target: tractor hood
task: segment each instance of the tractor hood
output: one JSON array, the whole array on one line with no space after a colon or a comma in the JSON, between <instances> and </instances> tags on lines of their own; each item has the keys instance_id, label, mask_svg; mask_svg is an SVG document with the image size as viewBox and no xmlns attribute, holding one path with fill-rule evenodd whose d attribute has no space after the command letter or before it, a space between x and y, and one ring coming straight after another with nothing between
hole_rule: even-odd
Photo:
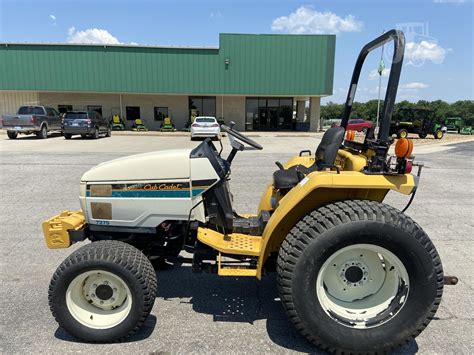
<instances>
[{"instance_id":1,"label":"tractor hood","mask_svg":"<svg viewBox=\"0 0 474 355\"><path fill-rule=\"evenodd\" d=\"M133 155L117 159L102 163L89 170L82 176L81 181L85 182L108 181L126 181L149 180L180 179L188 179L190 176L190 149L183 149L181 150L167 150Z\"/></svg>"}]
</instances>

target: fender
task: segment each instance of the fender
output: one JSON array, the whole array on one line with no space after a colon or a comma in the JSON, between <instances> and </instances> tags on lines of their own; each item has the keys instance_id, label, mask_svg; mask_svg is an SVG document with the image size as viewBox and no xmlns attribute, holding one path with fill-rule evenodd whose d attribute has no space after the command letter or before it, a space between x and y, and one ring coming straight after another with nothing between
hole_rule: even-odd
<instances>
[{"instance_id":1,"label":"fender","mask_svg":"<svg viewBox=\"0 0 474 355\"><path fill-rule=\"evenodd\" d=\"M304 216L311 211L327 203L351 199L361 199L382 202L388 192L392 190L407 195L413 192L417 184L417 180L412 174L398 175L370 175L357 171L341 171L339 175L334 171L315 171L306 176L300 183L289 191L284 197L280 199L274 211L263 232L261 250L258 262L257 276L260 280L262 268L270 253L276 252L291 228ZM269 204L268 197L269 192L267 188L259 207L265 207ZM288 162L293 162L294 158Z\"/></svg>"}]
</instances>

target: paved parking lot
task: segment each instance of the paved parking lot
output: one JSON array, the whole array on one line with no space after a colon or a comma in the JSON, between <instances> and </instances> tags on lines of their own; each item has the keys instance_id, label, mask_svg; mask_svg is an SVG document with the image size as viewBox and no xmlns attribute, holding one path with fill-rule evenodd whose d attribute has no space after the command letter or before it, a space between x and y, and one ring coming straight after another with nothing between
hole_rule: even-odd
<instances>
[{"instance_id":1,"label":"paved parking lot","mask_svg":"<svg viewBox=\"0 0 474 355\"><path fill-rule=\"evenodd\" d=\"M92 353L233 352L312 352L316 351L289 323L277 298L275 275L270 275L261 281L249 278L219 278L215 275L193 274L188 266L171 266L158 273L158 297L151 315L142 330L126 343L93 345L78 342L57 327L47 305L47 289L50 278L58 264L73 250L48 250L43 242L40 226L42 220L65 209L78 209L78 182L83 173L96 164L113 158L145 151L194 146L200 142L191 142L188 137L138 136L115 136L98 140L82 139L64 140L60 135L44 141L26 137L13 141L0 134L0 208L2 220L0 231L1 272L0 305L0 353L55 353L78 352ZM436 144L414 146L417 159L426 163L417 197L408 212L426 231L433 240L441 256L446 274L456 275L461 279L457 286L446 287L443 301L435 319L416 341L401 349L400 353L472 353L474 314L472 305L474 252L474 163L473 159L474 141L448 145ZM285 160L302 149L315 149L319 135L299 137L266 135L254 138L265 147L263 151L247 151L239 153L233 165L231 185L236 209L242 212L254 212L264 187L275 169L274 160ZM390 196L387 201L400 209L407 201L405 196ZM225 149L228 153L228 145L224 139Z\"/></svg>"}]
</instances>

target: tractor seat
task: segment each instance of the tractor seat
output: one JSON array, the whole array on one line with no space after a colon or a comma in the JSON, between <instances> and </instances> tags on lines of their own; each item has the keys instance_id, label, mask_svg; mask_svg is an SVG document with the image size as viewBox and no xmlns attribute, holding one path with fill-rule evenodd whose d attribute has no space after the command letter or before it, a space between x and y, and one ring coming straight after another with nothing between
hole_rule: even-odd
<instances>
[{"instance_id":1,"label":"tractor seat","mask_svg":"<svg viewBox=\"0 0 474 355\"><path fill-rule=\"evenodd\" d=\"M338 151L343 141L345 130L343 127L332 127L325 132L315 154L315 163L309 167L307 167L300 165L293 166L287 169L282 169L275 171L273 175L274 183L274 187L279 190L287 190L292 188L298 184L305 176L314 171L320 170L326 167L330 167L334 166Z\"/></svg>"}]
</instances>

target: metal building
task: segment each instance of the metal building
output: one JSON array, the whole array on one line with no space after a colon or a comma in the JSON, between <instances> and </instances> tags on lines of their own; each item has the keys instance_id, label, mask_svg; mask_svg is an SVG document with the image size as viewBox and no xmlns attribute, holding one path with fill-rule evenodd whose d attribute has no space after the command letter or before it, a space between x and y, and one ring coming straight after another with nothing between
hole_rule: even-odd
<instances>
[{"instance_id":1,"label":"metal building","mask_svg":"<svg viewBox=\"0 0 474 355\"><path fill-rule=\"evenodd\" d=\"M318 129L321 96L332 95L334 65L335 35L282 35L220 34L219 48L160 47L125 45L40 44L0 43L0 114L14 113L18 106L25 104L41 104L55 107L61 112L68 110L95 110L107 117L118 111L126 123L140 117L151 130L158 129L164 117L170 116L178 128L183 128L193 115L211 115L226 122L235 121L239 130L281 130ZM305 116L305 108L309 103L309 114Z\"/></svg>"}]
</instances>

